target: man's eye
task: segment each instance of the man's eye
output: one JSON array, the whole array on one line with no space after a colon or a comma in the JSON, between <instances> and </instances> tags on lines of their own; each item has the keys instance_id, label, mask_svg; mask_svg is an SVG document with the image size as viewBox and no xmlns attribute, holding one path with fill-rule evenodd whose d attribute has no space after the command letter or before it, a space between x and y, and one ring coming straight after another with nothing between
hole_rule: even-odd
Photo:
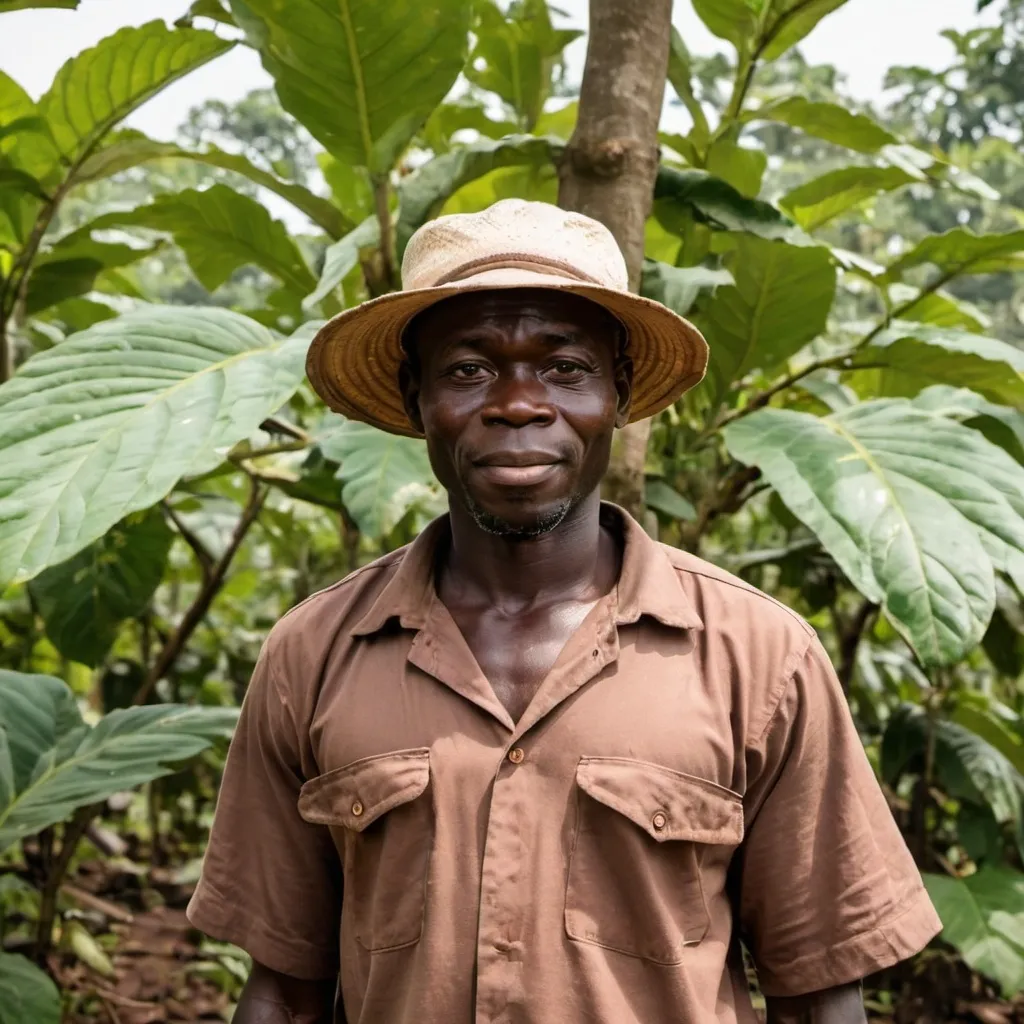
<instances>
[{"instance_id":1,"label":"man's eye","mask_svg":"<svg viewBox=\"0 0 1024 1024\"><path fill-rule=\"evenodd\" d=\"M559 360L552 365L552 369L560 375L570 375L577 374L584 372L585 368L576 362L568 360Z\"/></svg>"},{"instance_id":2,"label":"man's eye","mask_svg":"<svg viewBox=\"0 0 1024 1024\"><path fill-rule=\"evenodd\" d=\"M480 364L468 363L464 363L456 366L450 371L450 375L457 379L473 379L480 376L483 372L483 368Z\"/></svg>"}]
</instances>

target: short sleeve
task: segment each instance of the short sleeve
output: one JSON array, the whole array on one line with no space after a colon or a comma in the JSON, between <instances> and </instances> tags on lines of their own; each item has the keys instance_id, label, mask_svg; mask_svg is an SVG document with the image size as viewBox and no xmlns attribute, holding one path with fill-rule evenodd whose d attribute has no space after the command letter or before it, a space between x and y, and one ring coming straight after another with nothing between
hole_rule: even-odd
<instances>
[{"instance_id":1,"label":"short sleeve","mask_svg":"<svg viewBox=\"0 0 1024 1024\"><path fill-rule=\"evenodd\" d=\"M200 881L186 912L190 922L207 934L245 949L255 960L281 973L308 980L332 977L338 973L342 885L341 863L327 827L304 822L297 810L298 793L304 781L301 765L304 740L292 717L291 703L283 696L272 669L269 641L262 650L243 703L239 722L229 750Z\"/></svg>"},{"instance_id":2,"label":"short sleeve","mask_svg":"<svg viewBox=\"0 0 1024 1024\"><path fill-rule=\"evenodd\" d=\"M748 747L747 835L740 858L740 919L743 936L754 957L762 990L769 996L795 996L852 982L916 954L942 928L865 754L842 691L826 653L815 639L790 679L766 726Z\"/></svg>"}]
</instances>

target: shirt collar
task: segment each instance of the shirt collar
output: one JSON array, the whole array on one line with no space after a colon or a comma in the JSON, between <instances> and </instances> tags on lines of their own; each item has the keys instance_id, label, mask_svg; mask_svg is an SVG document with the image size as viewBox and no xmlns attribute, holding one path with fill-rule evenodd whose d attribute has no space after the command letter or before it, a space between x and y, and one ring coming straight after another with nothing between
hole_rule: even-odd
<instances>
[{"instance_id":1,"label":"shirt collar","mask_svg":"<svg viewBox=\"0 0 1024 1024\"><path fill-rule=\"evenodd\" d=\"M682 629L703 627L702 620L687 595L666 549L650 538L636 520L618 506L602 502L601 511L602 522L618 532L623 541L623 558L620 576L616 589L617 605L616 624L632 624L647 614L667 626ZM397 618L404 629L423 629L432 604L437 598L435 586L436 554L449 535L449 517L445 515L431 522L406 550L397 569L367 612L350 632L354 636L367 636L379 631L389 620Z\"/></svg>"}]
</instances>

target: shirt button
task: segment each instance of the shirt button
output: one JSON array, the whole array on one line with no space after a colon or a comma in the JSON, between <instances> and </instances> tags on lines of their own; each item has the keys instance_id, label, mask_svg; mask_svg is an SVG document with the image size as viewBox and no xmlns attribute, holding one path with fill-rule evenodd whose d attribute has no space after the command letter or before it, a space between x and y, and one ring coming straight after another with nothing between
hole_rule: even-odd
<instances>
[{"instance_id":1,"label":"shirt button","mask_svg":"<svg viewBox=\"0 0 1024 1024\"><path fill-rule=\"evenodd\" d=\"M351 810L352 815L357 817L363 815L364 808L361 802L357 800L353 804Z\"/></svg>"},{"instance_id":2,"label":"shirt button","mask_svg":"<svg viewBox=\"0 0 1024 1024\"><path fill-rule=\"evenodd\" d=\"M508 755L509 760L514 764L518 764L522 762L524 758L524 751L518 747L511 750Z\"/></svg>"},{"instance_id":3,"label":"shirt button","mask_svg":"<svg viewBox=\"0 0 1024 1024\"><path fill-rule=\"evenodd\" d=\"M654 813L652 820L652 824L655 829L660 831L660 830L664 829L667 823L667 818L665 814L661 812Z\"/></svg>"}]
</instances>

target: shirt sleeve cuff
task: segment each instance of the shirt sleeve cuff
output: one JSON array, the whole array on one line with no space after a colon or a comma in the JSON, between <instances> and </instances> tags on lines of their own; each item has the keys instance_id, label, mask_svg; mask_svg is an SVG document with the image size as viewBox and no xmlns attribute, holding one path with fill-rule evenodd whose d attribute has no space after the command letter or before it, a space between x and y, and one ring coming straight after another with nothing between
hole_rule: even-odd
<instances>
[{"instance_id":1,"label":"shirt sleeve cuff","mask_svg":"<svg viewBox=\"0 0 1024 1024\"><path fill-rule=\"evenodd\" d=\"M212 938L231 943L245 950L255 961L279 973L303 980L321 980L336 977L339 971L339 956L337 948L329 949L296 939L283 937L280 932L239 902L228 901L206 879L202 877L186 909L186 915L191 924Z\"/></svg>"},{"instance_id":2,"label":"shirt sleeve cuff","mask_svg":"<svg viewBox=\"0 0 1024 1024\"><path fill-rule=\"evenodd\" d=\"M774 965L758 960L757 969L761 990L767 997L788 997L802 995L854 982L911 957L925 947L941 930L942 925L923 886L909 896L906 901L871 930L783 964Z\"/></svg>"}]
</instances>

